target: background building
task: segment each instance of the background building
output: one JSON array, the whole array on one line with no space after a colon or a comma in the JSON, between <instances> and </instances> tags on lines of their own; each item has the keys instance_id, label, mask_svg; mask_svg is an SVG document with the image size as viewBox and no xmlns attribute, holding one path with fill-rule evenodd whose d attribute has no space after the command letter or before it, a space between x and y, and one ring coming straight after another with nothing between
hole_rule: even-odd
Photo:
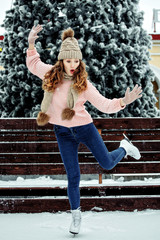
<instances>
[{"instance_id":1,"label":"background building","mask_svg":"<svg viewBox=\"0 0 160 240\"><path fill-rule=\"evenodd\" d=\"M160 22L160 9L153 9L153 23L154 33L150 34L152 38L152 48L149 50L151 55L151 60L149 61L151 68L153 71L155 75L155 78L153 82L154 87L154 91L158 101L156 104L157 108L159 108L160 110L160 33L160 29L156 29L156 24ZM158 30L158 33L155 32Z\"/></svg>"}]
</instances>

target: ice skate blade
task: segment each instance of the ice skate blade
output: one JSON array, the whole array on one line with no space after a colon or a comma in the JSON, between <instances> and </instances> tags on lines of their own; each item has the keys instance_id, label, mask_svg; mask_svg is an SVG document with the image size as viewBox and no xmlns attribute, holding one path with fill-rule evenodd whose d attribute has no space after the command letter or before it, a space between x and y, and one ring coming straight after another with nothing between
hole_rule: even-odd
<instances>
[{"instance_id":1,"label":"ice skate blade","mask_svg":"<svg viewBox=\"0 0 160 240\"><path fill-rule=\"evenodd\" d=\"M77 234L78 236L78 233L72 232L70 230L70 233L74 236L72 237L76 237Z\"/></svg>"},{"instance_id":2,"label":"ice skate blade","mask_svg":"<svg viewBox=\"0 0 160 240\"><path fill-rule=\"evenodd\" d=\"M127 140L130 144L134 145L132 143L127 136L123 133L123 135L126 141Z\"/></svg>"}]
</instances>

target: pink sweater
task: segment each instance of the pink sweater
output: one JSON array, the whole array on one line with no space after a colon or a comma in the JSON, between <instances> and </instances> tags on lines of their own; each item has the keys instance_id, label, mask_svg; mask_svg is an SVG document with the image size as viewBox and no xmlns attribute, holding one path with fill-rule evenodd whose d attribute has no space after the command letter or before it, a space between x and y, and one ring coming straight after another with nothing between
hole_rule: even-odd
<instances>
[{"instance_id":1,"label":"pink sweater","mask_svg":"<svg viewBox=\"0 0 160 240\"><path fill-rule=\"evenodd\" d=\"M87 89L82 93L78 96L78 99L74 108L75 112L75 114L72 120L62 120L61 117L62 110L67 107L67 100L68 92L71 82L71 81L67 80L69 81L63 81L63 85L62 83L55 91L53 95L52 102L47 112L50 116L51 117L49 122L52 124L63 125L61 126L70 127L79 126L91 123L93 120L90 115L85 109L84 102L88 101L93 105L99 110L105 113L115 113L119 111L125 107L121 107L120 103L120 99L115 99L111 100L106 98L99 93L98 91L92 84L88 79L87 82ZM40 59L40 57L36 50L36 49L32 50L27 50L27 57L26 61L29 71L43 80L45 73L50 70L53 66L48 64L43 63Z\"/></svg>"}]
</instances>

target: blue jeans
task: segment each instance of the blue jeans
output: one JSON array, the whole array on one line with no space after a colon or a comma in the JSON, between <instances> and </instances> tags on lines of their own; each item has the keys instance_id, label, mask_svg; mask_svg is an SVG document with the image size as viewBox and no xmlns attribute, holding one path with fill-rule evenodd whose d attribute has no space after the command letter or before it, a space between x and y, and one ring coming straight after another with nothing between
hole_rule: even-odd
<instances>
[{"instance_id":1,"label":"blue jeans","mask_svg":"<svg viewBox=\"0 0 160 240\"><path fill-rule=\"evenodd\" d=\"M109 170L115 167L118 162L126 155L126 151L122 148L119 148L111 152L109 152L104 143L98 131L92 122L86 125L74 127L69 128L58 125L54 125L54 129L57 139L59 148L61 155L62 160L64 164L67 175L68 181L68 186L67 190L70 204L72 210L76 209L80 207L80 193L79 189L80 177L80 171L78 159L78 147L80 142L86 145L90 151L91 151L95 158L99 163L102 168Z\"/></svg>"}]
</instances>

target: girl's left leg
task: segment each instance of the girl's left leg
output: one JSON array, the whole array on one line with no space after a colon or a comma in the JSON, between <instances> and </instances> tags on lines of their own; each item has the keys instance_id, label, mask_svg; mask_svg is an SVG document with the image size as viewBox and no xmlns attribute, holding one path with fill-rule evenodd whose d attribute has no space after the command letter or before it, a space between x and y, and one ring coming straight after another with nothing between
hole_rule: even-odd
<instances>
[{"instance_id":1,"label":"girl's left leg","mask_svg":"<svg viewBox=\"0 0 160 240\"><path fill-rule=\"evenodd\" d=\"M111 152L109 152L102 139L98 131L94 125L95 124L90 124L87 126L87 130L85 136L84 138L83 136L82 142L87 146L94 156L101 166L105 169L109 170L115 167L119 161L121 161L126 154L126 152L123 147L122 149L121 147ZM85 127L84 130L85 132Z\"/></svg>"}]
</instances>

